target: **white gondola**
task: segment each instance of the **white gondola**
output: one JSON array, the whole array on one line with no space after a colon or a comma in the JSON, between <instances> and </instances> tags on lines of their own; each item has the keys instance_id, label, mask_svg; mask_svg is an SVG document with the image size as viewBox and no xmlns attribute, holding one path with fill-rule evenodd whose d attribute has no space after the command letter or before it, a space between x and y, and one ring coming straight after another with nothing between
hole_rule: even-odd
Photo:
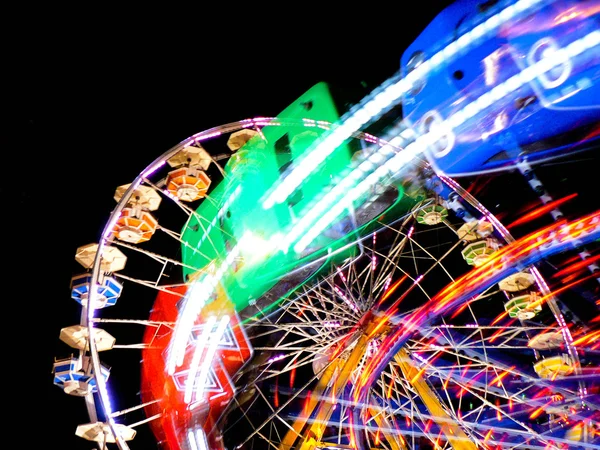
<instances>
[{"instance_id":1,"label":"white gondola","mask_svg":"<svg viewBox=\"0 0 600 450\"><path fill-rule=\"evenodd\" d=\"M76 325L67 327L61 329L60 334L60 340L64 342L71 347L80 350L85 350L89 349L89 332L88 327L81 325ZM104 330L96 327L93 332L95 345L98 351L104 351L112 349L116 341L114 337Z\"/></svg>"},{"instance_id":2,"label":"white gondola","mask_svg":"<svg viewBox=\"0 0 600 450\"><path fill-rule=\"evenodd\" d=\"M147 186L137 186L134 190L128 201L128 205L139 207L144 210L152 211L157 210L162 200L162 198L155 189ZM118 203L125 193L130 187L132 183L129 183L118 187L115 192L114 198Z\"/></svg>"},{"instance_id":3,"label":"white gondola","mask_svg":"<svg viewBox=\"0 0 600 450\"><path fill-rule=\"evenodd\" d=\"M115 437L110 427L107 423L99 422L91 423L79 425L76 430L75 434L87 440L102 443L116 443ZM126 441L130 441L135 437L136 431L131 427L121 424L115 424L115 429L117 427L119 436Z\"/></svg>"},{"instance_id":4,"label":"white gondola","mask_svg":"<svg viewBox=\"0 0 600 450\"><path fill-rule=\"evenodd\" d=\"M126 264L127 258L117 247L111 246L104 246L100 266L100 267L103 272L116 272L123 269ZM99 246L97 243L90 243L77 249L75 258L81 265L87 269L91 269L93 266Z\"/></svg>"}]
</instances>

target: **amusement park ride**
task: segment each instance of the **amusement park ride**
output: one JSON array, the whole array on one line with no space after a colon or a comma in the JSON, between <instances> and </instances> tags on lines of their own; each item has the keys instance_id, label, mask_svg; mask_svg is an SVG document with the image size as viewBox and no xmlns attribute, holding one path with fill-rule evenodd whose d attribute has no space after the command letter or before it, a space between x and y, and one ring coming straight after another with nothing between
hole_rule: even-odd
<instances>
[{"instance_id":1,"label":"amusement park ride","mask_svg":"<svg viewBox=\"0 0 600 450\"><path fill-rule=\"evenodd\" d=\"M398 72L345 112L327 82L314 85L275 117L259 117L217 126L187 138L158 157L130 183L115 188L115 206L98 241L79 246L75 258L82 268L71 280L71 298L81 305L81 322L60 330L60 339L71 348L71 357L55 359L52 381L68 395L82 397L88 411L75 433L102 449L135 450L138 429L152 434L162 450L248 449L551 449L600 448L598 271L600 211L591 201L569 210L576 194L549 188L546 167L552 164L560 178L567 163L582 158L594 163L600 135L600 0L459 0L440 13L402 55ZM504 191L523 191L507 203L522 216L506 224L511 211L496 211L497 197L477 187L509 175L513 184ZM139 377L139 395L121 409L126 394L114 391L120 377ZM133 352L137 374L110 364L112 352ZM119 316L124 301L139 305L137 318ZM530 231L517 233L527 219Z\"/></svg>"}]
</instances>

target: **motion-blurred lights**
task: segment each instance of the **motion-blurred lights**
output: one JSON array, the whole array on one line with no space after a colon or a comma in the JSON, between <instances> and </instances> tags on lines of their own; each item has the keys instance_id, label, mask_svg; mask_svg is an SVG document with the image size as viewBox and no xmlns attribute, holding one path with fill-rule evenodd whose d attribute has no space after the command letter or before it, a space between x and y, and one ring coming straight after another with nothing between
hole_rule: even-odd
<instances>
[{"instance_id":1,"label":"motion-blurred lights","mask_svg":"<svg viewBox=\"0 0 600 450\"><path fill-rule=\"evenodd\" d=\"M262 236L247 230L239 241L240 253L244 259L244 263L249 264L264 260L269 255L277 248L279 243L283 240L283 235L279 233L273 234L270 238L266 239Z\"/></svg>"},{"instance_id":2,"label":"motion-blurred lights","mask_svg":"<svg viewBox=\"0 0 600 450\"><path fill-rule=\"evenodd\" d=\"M555 88L565 82L571 73L572 69L572 63L569 58L569 54L563 54L564 62L552 68L545 73L541 73L538 78L545 89ZM528 64L531 66L541 60L554 58L557 54L560 47L554 39L547 37L541 39L534 44L527 55Z\"/></svg>"},{"instance_id":3,"label":"motion-blurred lights","mask_svg":"<svg viewBox=\"0 0 600 450\"><path fill-rule=\"evenodd\" d=\"M264 209L270 209L276 203L281 203L287 199L310 173L323 161L343 142L375 116L381 113L388 106L394 103L405 94L420 80L425 79L428 73L446 61L450 61L455 54L467 47L487 33L495 30L498 26L540 2L540 0L520 0L487 19L487 20L466 33L435 54L432 58L421 63L405 77L391 84L378 93L361 108L356 109L319 144L315 146L301 162L294 169L268 196L262 205Z\"/></svg>"}]
</instances>

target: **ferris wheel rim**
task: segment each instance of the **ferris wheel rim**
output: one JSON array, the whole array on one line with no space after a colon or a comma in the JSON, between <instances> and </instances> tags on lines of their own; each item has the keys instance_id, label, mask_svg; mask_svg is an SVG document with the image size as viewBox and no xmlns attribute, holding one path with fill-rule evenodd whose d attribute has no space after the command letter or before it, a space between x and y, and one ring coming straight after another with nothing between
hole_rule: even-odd
<instances>
[{"instance_id":1,"label":"ferris wheel rim","mask_svg":"<svg viewBox=\"0 0 600 450\"><path fill-rule=\"evenodd\" d=\"M93 312L93 308L88 308L88 311L93 313L87 316L89 331L91 337L90 342L90 350L92 357L92 362L97 363L97 367L101 366L97 351L95 347L95 342L93 338L94 329ZM152 170L156 164L163 163L167 159L185 147L185 144L191 142L189 139L179 144L168 151L149 166ZM94 264L93 275L98 279L100 272L100 258L101 252L99 251L96 257L97 258ZM127 201L122 199L119 203L121 207L120 210L117 206L105 228L105 230L113 229L108 225L112 222L113 215L120 213L126 202ZM125 441L119 442L119 429L113 431L117 442L120 448L125 449L129 448ZM237 127L244 128L243 121L222 126L229 130ZM204 138L208 139L215 129L211 129L211 131L200 133L200 138ZM150 169L148 169L140 174L141 175L135 181L141 183ZM100 244L109 245L112 241L108 238L103 238ZM131 193L135 190L135 182L132 184L127 192L131 197ZM494 218L488 213L486 213L480 209L480 213L485 217ZM482 208L481 204L477 203L477 208ZM89 303L93 303L93 298L91 298ZM105 380L100 380L99 383L105 382ZM472 202L471 206L476 206ZM107 415L110 421L110 415ZM98 361L94 361L96 357ZM101 387L101 390L106 388ZM94 351L96 356L94 358Z\"/></svg>"}]
</instances>

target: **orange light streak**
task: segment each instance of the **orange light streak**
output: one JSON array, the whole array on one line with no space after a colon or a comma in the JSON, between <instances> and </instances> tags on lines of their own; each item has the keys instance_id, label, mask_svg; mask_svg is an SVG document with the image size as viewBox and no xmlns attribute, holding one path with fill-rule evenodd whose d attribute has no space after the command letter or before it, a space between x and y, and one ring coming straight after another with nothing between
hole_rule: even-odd
<instances>
[{"instance_id":1,"label":"orange light streak","mask_svg":"<svg viewBox=\"0 0 600 450\"><path fill-rule=\"evenodd\" d=\"M491 322L490 326L493 326L508 315L508 313L509 312L505 311L504 312L500 314Z\"/></svg>"},{"instance_id":2,"label":"orange light streak","mask_svg":"<svg viewBox=\"0 0 600 450\"><path fill-rule=\"evenodd\" d=\"M392 389L394 385L394 381L395 380L391 379L390 380L386 394L386 398L388 399L391 398L392 390Z\"/></svg>"},{"instance_id":3,"label":"orange light streak","mask_svg":"<svg viewBox=\"0 0 600 450\"><path fill-rule=\"evenodd\" d=\"M467 301L456 310L451 316L452 319L456 318L456 317L468 307L470 303L470 301Z\"/></svg>"},{"instance_id":4,"label":"orange light streak","mask_svg":"<svg viewBox=\"0 0 600 450\"><path fill-rule=\"evenodd\" d=\"M307 395L304 401L303 409L302 413L306 416L308 413L309 406L311 397L312 397L312 392L313 391L309 390L307 391Z\"/></svg>"},{"instance_id":5,"label":"orange light streak","mask_svg":"<svg viewBox=\"0 0 600 450\"><path fill-rule=\"evenodd\" d=\"M490 337L489 342L494 342L494 340L498 338L505 330L504 328L500 328ZM515 322L516 319L514 318L507 323L507 327L511 325Z\"/></svg>"},{"instance_id":6,"label":"orange light streak","mask_svg":"<svg viewBox=\"0 0 600 450\"><path fill-rule=\"evenodd\" d=\"M440 443L441 437L443 432L440 432L436 438L434 442L434 448L438 449L440 445Z\"/></svg>"},{"instance_id":7,"label":"orange light streak","mask_svg":"<svg viewBox=\"0 0 600 450\"><path fill-rule=\"evenodd\" d=\"M394 367L392 367L393 376L390 378L390 382L386 393L386 397L387 399L391 398L392 390L392 389L395 384L395 379L400 379Z\"/></svg>"},{"instance_id":8,"label":"orange light streak","mask_svg":"<svg viewBox=\"0 0 600 450\"><path fill-rule=\"evenodd\" d=\"M336 403L336 388L337 378L335 378L331 389L331 393L330 400L333 405L337 404Z\"/></svg>"},{"instance_id":9,"label":"orange light streak","mask_svg":"<svg viewBox=\"0 0 600 450\"><path fill-rule=\"evenodd\" d=\"M378 306L380 306L382 302L384 302L399 286L402 282L406 280L408 276L406 274L402 277L391 286L387 290L379 301L377 305Z\"/></svg>"},{"instance_id":10,"label":"orange light streak","mask_svg":"<svg viewBox=\"0 0 600 450\"><path fill-rule=\"evenodd\" d=\"M590 274L586 276L575 281L562 286L561 288L554 290L546 295L539 298L537 301L530 303L529 308L534 308L538 306L543 304L547 299L559 294L563 292L568 289L592 278L596 278L598 274Z\"/></svg>"},{"instance_id":11,"label":"orange light streak","mask_svg":"<svg viewBox=\"0 0 600 450\"><path fill-rule=\"evenodd\" d=\"M422 367L411 380L411 384L414 384L414 382L421 378L421 377L425 370L425 367Z\"/></svg>"},{"instance_id":12,"label":"orange light streak","mask_svg":"<svg viewBox=\"0 0 600 450\"><path fill-rule=\"evenodd\" d=\"M454 367L452 367L449 372L447 377L443 384L443 389L446 390L449 382L451 378L452 372L454 371Z\"/></svg>"},{"instance_id":13,"label":"orange light streak","mask_svg":"<svg viewBox=\"0 0 600 450\"><path fill-rule=\"evenodd\" d=\"M578 261L571 264L563 269L558 271L551 276L554 278L561 277L561 276L578 271L590 265L596 261L600 259L600 253L584 260ZM573 257L576 258L578 257Z\"/></svg>"},{"instance_id":14,"label":"orange light streak","mask_svg":"<svg viewBox=\"0 0 600 450\"><path fill-rule=\"evenodd\" d=\"M401 302L412 290L417 284L413 284L409 287L408 287L406 291L390 306L387 311L391 313L392 312L396 310Z\"/></svg>"},{"instance_id":15,"label":"orange light streak","mask_svg":"<svg viewBox=\"0 0 600 450\"><path fill-rule=\"evenodd\" d=\"M532 412L529 417L530 419L534 419L541 415L552 401L550 401L545 404L539 407Z\"/></svg>"},{"instance_id":16,"label":"orange light streak","mask_svg":"<svg viewBox=\"0 0 600 450\"><path fill-rule=\"evenodd\" d=\"M497 383L497 386L500 387L501 385L501 380L507 376L516 366L511 366L510 368L506 370L502 373L497 376L491 381L490 385L493 385Z\"/></svg>"},{"instance_id":17,"label":"orange light streak","mask_svg":"<svg viewBox=\"0 0 600 450\"><path fill-rule=\"evenodd\" d=\"M461 377L464 377L468 370L472 364L472 361L468 361L468 362L464 368L461 373Z\"/></svg>"},{"instance_id":18,"label":"orange light streak","mask_svg":"<svg viewBox=\"0 0 600 450\"><path fill-rule=\"evenodd\" d=\"M588 343L593 344L600 335L600 330L596 330L579 338L573 341L573 345L577 346L582 345Z\"/></svg>"},{"instance_id":19,"label":"orange light streak","mask_svg":"<svg viewBox=\"0 0 600 450\"><path fill-rule=\"evenodd\" d=\"M350 430L349 434L350 436L350 446L352 449L356 449L355 432L357 431L354 429L353 418L352 414L350 414L348 418L349 420L349 424Z\"/></svg>"},{"instance_id":20,"label":"orange light streak","mask_svg":"<svg viewBox=\"0 0 600 450\"><path fill-rule=\"evenodd\" d=\"M380 329L383 325L387 323L389 319L393 314L393 311L391 311L382 316L381 318L377 319L377 324L373 330L369 333L368 337L369 339L373 337Z\"/></svg>"},{"instance_id":21,"label":"orange light streak","mask_svg":"<svg viewBox=\"0 0 600 450\"><path fill-rule=\"evenodd\" d=\"M483 440L485 442L486 442L492 437L492 433L493 431L491 428L486 434Z\"/></svg>"}]
</instances>

